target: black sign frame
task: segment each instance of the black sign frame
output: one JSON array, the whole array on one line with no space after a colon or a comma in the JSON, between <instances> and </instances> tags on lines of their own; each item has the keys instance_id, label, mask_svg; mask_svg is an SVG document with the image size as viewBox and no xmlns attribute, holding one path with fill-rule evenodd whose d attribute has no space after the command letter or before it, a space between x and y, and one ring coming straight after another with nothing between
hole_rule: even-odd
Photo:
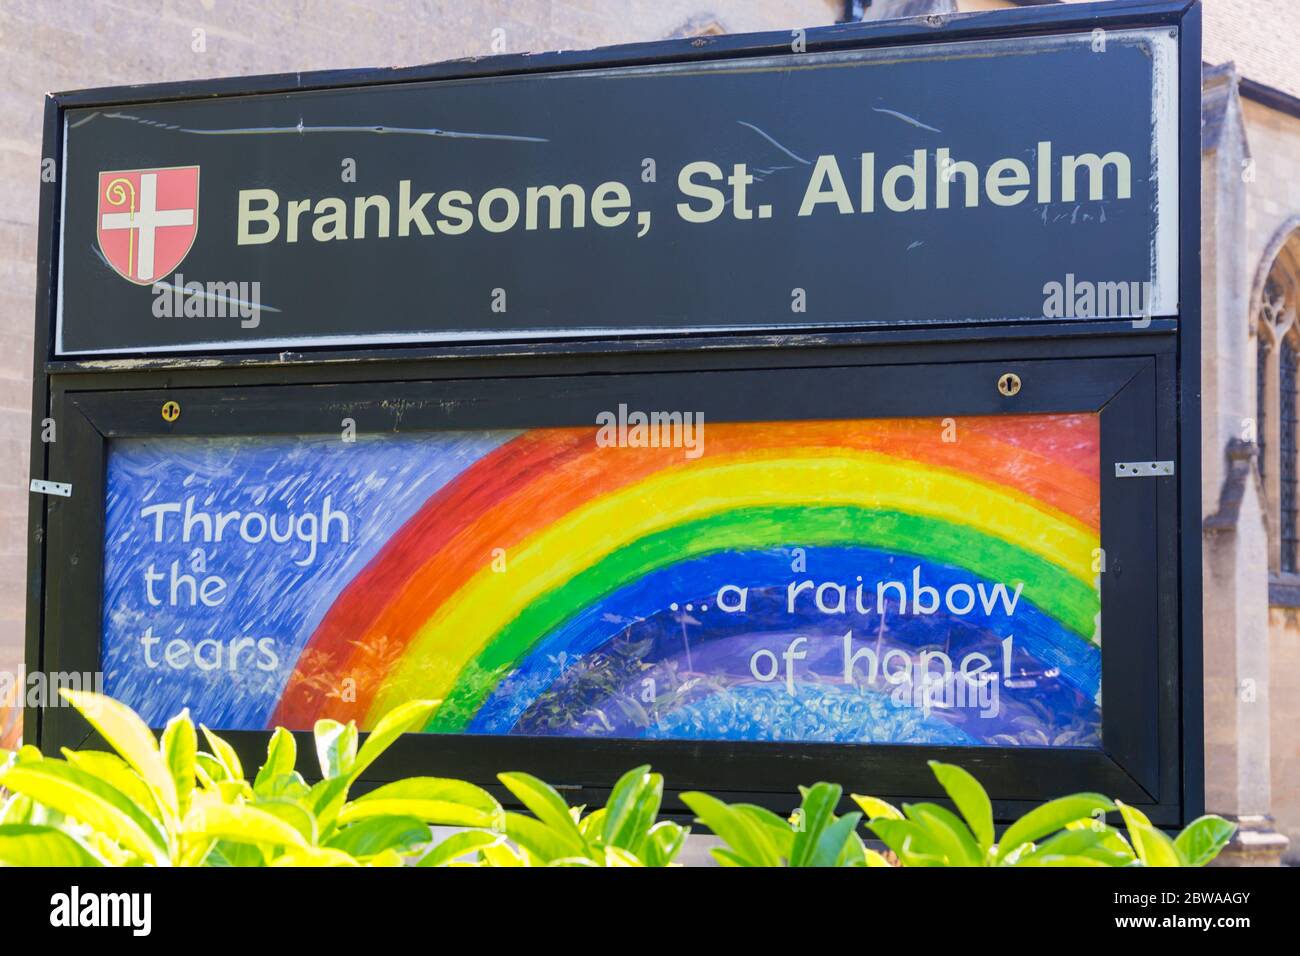
<instances>
[{"instance_id":1,"label":"black sign frame","mask_svg":"<svg viewBox=\"0 0 1300 956\"><path fill-rule=\"evenodd\" d=\"M1031 366L1067 355L1089 373L1042 391L1027 389L1016 411L1103 408L1118 392L1092 389L1112 369L1137 361L1151 378L1150 413L1160 433L1148 456L1176 461L1175 478L1123 481L1126 488L1147 484L1155 500L1145 542L1123 542L1139 528L1113 529L1107 552L1145 554L1129 572L1156 581L1159 676L1147 701L1108 700L1133 735L1158 734L1157 755L1149 766L1106 770L1106 755L1054 750L759 744L646 745L622 742L456 737L403 739L369 782L415 773L459 774L486 783L497 770L528 769L570 786L576 799L598 801L620 770L652 757L677 790L699 787L788 809L794 785L824 778L894 799L935 797L924 758L957 759L989 784L999 820L1006 820L1036 801L1076 789L1105 789L1145 809L1158 825L1175 826L1201 813L1203 798L1199 382L1200 366L1199 172L1200 8L1189 0L1034 7L1005 13L810 29L805 36L809 52L1136 27L1176 30L1179 49L1179 317L1140 323L1093 321L986 326L565 340L130 359L58 359L54 351L60 223L58 181L43 184L39 238L31 475L74 484L70 500L34 494L29 520L28 667L37 672L96 669L100 635L79 604L99 606L96 582L102 548L93 502L102 502L104 441L118 434L171 433L155 413L160 400L172 397L188 409L177 428L198 427L236 409L272 411L261 395L283 385L314 396L347 386L377 399L417 383L443 379L511 379L523 390L537 377L745 370L749 372L846 367L942 365L953 383L939 392L956 414L986 407L1009 408L987 379L990 371ZM499 57L398 70L331 72L179 83L51 95L47 101L43 154L59 163L66 110L201 97L771 55L788 50L790 36L780 33L634 45L589 52ZM27 708L28 736L49 753L89 740L65 711ZM233 734L247 765L256 766L267 734ZM1116 479L1106 474L1118 446L1103 438L1103 495L1116 493ZM60 429L55 444L41 440L47 418Z\"/></svg>"}]
</instances>

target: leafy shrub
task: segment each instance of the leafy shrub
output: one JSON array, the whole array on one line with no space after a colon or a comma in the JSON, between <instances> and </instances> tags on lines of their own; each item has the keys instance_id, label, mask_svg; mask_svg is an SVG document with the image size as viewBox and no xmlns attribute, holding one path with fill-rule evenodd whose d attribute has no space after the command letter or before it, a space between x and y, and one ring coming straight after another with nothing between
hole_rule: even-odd
<instances>
[{"instance_id":1,"label":"leafy shrub","mask_svg":"<svg viewBox=\"0 0 1300 956\"><path fill-rule=\"evenodd\" d=\"M862 815L856 812L837 817L833 812L843 794L840 785L819 783L809 788L800 788L802 799L799 809L786 821L763 807L745 803L726 804L705 793L690 792L683 795L683 801L727 846L710 851L722 866L762 867L790 866L795 867L889 866L888 862L877 852L866 847L856 830Z\"/></svg>"},{"instance_id":2,"label":"leafy shrub","mask_svg":"<svg viewBox=\"0 0 1300 956\"><path fill-rule=\"evenodd\" d=\"M643 765L626 773L616 784L605 807L584 816L582 807L571 808L557 791L537 778L525 773L502 773L498 778L534 816L507 812L504 821L505 833L515 845L501 844L480 850L480 864L491 866L669 866L684 846L689 830L671 821L657 821L663 790L663 777Z\"/></svg>"},{"instance_id":3,"label":"leafy shrub","mask_svg":"<svg viewBox=\"0 0 1300 956\"><path fill-rule=\"evenodd\" d=\"M29 746L0 760L0 785L13 794L0 812L0 861L13 864L238 866L351 865L392 866L431 842L430 824L500 828L505 811L487 791L462 781L423 777L391 783L355 800L347 799L353 782L404 732L422 725L436 704L413 701L386 715L359 749L357 727L326 720L315 725L315 744L322 780L310 786L296 770L296 743L291 733L277 728L269 743L266 761L250 784L232 745L204 727L200 729L211 752L200 751L195 726L185 711L168 723L159 740L130 708L105 696L64 690L64 695L117 752L63 750L64 759L48 758Z\"/></svg>"},{"instance_id":4,"label":"leafy shrub","mask_svg":"<svg viewBox=\"0 0 1300 956\"><path fill-rule=\"evenodd\" d=\"M313 730L320 781L310 785L298 771L296 739L282 727L272 733L263 765L249 783L234 747L183 712L168 723L159 739L131 708L101 695L63 690L63 694L116 752L63 750L63 759L46 757L33 747L0 751L0 788L10 793L0 806L0 865L40 866L673 866L690 830L674 822L658 820L665 781L645 765L622 775L602 809L572 808L554 788L526 773L501 773L498 779L530 813L507 812L488 791L464 781L431 777L407 777L350 800L350 789L366 769L403 733L425 725L437 702L411 701L388 713L361 744L355 724L322 719ZM905 804L901 810L877 798L852 795L863 812L835 815L843 790L828 782L801 789L801 805L788 820L750 803L727 804L699 791L683 794L683 802L725 843L712 854L726 866L891 866L886 856L867 847L857 830L862 818L902 866L1203 866L1217 856L1234 832L1233 825L1216 816L1202 816L1172 840L1137 810L1098 794L1076 794L1048 802L1025 815L995 840L991 803L982 786L960 766L930 762L958 813L934 803ZM433 825L464 828L435 845ZM1128 835L1105 823L1106 813L1120 813ZM209 750L199 751L199 730Z\"/></svg>"},{"instance_id":5,"label":"leafy shrub","mask_svg":"<svg viewBox=\"0 0 1300 956\"><path fill-rule=\"evenodd\" d=\"M1096 793L1079 793L1052 800L1025 814L1003 832L1001 840L995 842L992 809L987 793L973 776L957 765L930 761L929 765L960 815L934 803L904 804L901 810L877 798L852 795L868 817L867 825L905 866L1203 866L1216 857L1234 833L1235 826L1217 815L1201 816L1173 840L1155 827L1141 811ZM1119 812L1127 828L1127 836L1104 822L1107 813Z\"/></svg>"},{"instance_id":6,"label":"leafy shrub","mask_svg":"<svg viewBox=\"0 0 1300 956\"><path fill-rule=\"evenodd\" d=\"M688 830L675 823L657 821L664 779L643 766L622 776L605 807L585 816L545 783L524 773L502 774L499 778L535 816L506 812L489 792L464 781L430 777L403 778L351 800L348 791L363 772L403 733L424 725L437 702L411 701L385 716L361 745L355 724L322 719L313 729L321 780L312 786L298 772L296 739L281 727L270 738L266 760L250 784L233 746L205 727L199 727L209 751L199 751L199 734L186 711L168 723L159 740L133 710L105 696L64 690L63 694L117 752L63 750L63 759L46 758L34 746L0 753L0 786L12 794L0 807L0 865L125 866L398 866L418 859L418 865L668 865L681 850ZM467 828L434 846L432 824Z\"/></svg>"}]
</instances>

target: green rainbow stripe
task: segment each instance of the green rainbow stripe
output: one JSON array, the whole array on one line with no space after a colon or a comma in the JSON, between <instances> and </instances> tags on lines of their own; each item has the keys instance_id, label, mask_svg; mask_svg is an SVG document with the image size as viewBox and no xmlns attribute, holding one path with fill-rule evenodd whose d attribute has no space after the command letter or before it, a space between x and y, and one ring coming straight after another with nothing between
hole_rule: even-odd
<instances>
[{"instance_id":1,"label":"green rainbow stripe","mask_svg":"<svg viewBox=\"0 0 1300 956\"><path fill-rule=\"evenodd\" d=\"M686 559L720 551L760 550L783 546L820 546L853 545L909 554L931 561L962 567L986 579L1003 582L1011 589L1023 582L1028 600L1072 631L1095 643L1095 619L1100 609L1098 592L1073 574L1027 550L964 525L901 512L842 506L796 506L731 510L651 534L625 545L534 601L495 634L461 672L461 676L427 726L430 731L460 731L516 661L555 628L601 598L654 571Z\"/></svg>"}]
</instances>

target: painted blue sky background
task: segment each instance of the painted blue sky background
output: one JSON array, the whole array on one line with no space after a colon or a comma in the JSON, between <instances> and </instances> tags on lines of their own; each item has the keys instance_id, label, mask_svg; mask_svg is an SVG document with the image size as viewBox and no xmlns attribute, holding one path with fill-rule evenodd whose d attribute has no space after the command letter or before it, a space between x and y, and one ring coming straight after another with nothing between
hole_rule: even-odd
<instances>
[{"instance_id":1,"label":"painted blue sky background","mask_svg":"<svg viewBox=\"0 0 1300 956\"><path fill-rule=\"evenodd\" d=\"M162 438L114 440L107 469L103 625L103 664L106 691L136 709L156 726L184 707L213 729L262 729L300 651L340 590L427 499L464 468L517 433L500 431L359 437L351 444L332 436L297 438ZM310 566L298 566L309 550L302 542L249 544L230 525L222 543L182 542L180 517L169 516L164 541L154 543L154 518L141 518L141 509L154 503L181 502L192 495L196 512L256 511L276 518L283 529L289 516L321 511L325 499L349 516L351 540L343 545L335 532ZM196 550L201 550L208 570L195 576L218 574L228 582L223 601L217 607L189 606L187 589L179 606L151 606L146 597L144 573L152 562L156 571L168 571L174 560L189 574ZM222 642L224 651L238 637L273 638L279 666L269 672L254 666L259 655L246 649L239 655L240 669L201 670L187 654L188 668L176 671L162 660L168 641L181 638L193 647L207 638ZM159 640L151 653L157 667L148 667L141 638L149 627ZM155 596L167 600L168 581L155 585ZM203 646L204 661L212 662L214 647Z\"/></svg>"}]
</instances>

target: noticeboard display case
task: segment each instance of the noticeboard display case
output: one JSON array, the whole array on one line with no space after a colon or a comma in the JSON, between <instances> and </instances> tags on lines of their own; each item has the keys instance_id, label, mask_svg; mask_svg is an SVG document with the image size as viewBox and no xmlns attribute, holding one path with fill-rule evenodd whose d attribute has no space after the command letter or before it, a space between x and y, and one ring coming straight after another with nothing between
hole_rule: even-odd
<instances>
[{"instance_id":1,"label":"noticeboard display case","mask_svg":"<svg viewBox=\"0 0 1300 956\"><path fill-rule=\"evenodd\" d=\"M1062 790L1103 790L1173 827L1201 810L1197 168L1199 9L1184 3L1124 3L824 29L385 71L258 78L54 95L47 106L46 146L60 173L43 191L33 476L71 485L69 496L33 496L28 664L48 673L89 672L157 727L184 706L255 760L273 726L307 733L317 719L355 720L363 731L403 700L440 700L424 732L405 736L367 775L368 784L420 772L493 783L498 770L530 770L594 802L628 766L651 762L675 792L701 788L786 810L796 786L825 778L893 800L936 796L926 758L963 763L987 784L1000 820ZM42 748L79 745L90 733L73 711L52 706L27 715Z\"/></svg>"}]
</instances>

